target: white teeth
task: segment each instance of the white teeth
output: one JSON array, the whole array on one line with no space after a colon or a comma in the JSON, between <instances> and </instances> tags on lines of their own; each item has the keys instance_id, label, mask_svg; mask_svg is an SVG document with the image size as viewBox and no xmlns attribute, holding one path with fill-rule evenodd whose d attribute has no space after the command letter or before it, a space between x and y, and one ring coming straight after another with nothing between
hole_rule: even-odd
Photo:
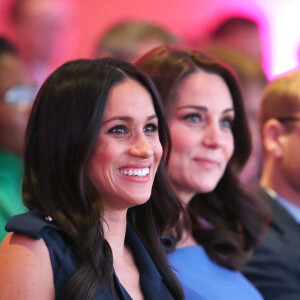
<instances>
[{"instance_id":1,"label":"white teeth","mask_svg":"<svg viewBox=\"0 0 300 300\"><path fill-rule=\"evenodd\" d=\"M148 167L147 168L139 169L127 169L129 170L123 169L118 169L117 171L122 174L128 176L134 176L143 177L149 174L150 171Z\"/></svg>"},{"instance_id":2,"label":"white teeth","mask_svg":"<svg viewBox=\"0 0 300 300\"><path fill-rule=\"evenodd\" d=\"M144 169L142 170L143 174L142 176L145 176L149 174L149 168Z\"/></svg>"}]
</instances>

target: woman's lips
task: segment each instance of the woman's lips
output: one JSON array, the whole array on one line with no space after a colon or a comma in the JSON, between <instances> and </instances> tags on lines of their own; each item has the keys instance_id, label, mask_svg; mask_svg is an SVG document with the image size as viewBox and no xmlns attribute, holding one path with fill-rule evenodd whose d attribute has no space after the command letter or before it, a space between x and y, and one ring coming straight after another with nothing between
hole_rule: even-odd
<instances>
[{"instance_id":1,"label":"woman's lips","mask_svg":"<svg viewBox=\"0 0 300 300\"><path fill-rule=\"evenodd\" d=\"M208 168L210 169L215 168L219 166L219 162L215 160L207 158L194 158L193 160L198 164L202 166L203 167Z\"/></svg>"}]
</instances>

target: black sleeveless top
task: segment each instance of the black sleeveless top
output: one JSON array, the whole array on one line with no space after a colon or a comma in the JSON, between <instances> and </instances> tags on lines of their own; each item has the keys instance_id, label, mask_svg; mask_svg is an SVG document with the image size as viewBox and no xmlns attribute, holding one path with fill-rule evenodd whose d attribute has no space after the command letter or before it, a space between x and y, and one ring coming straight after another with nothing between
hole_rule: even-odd
<instances>
[{"instance_id":1,"label":"black sleeveless top","mask_svg":"<svg viewBox=\"0 0 300 300\"><path fill-rule=\"evenodd\" d=\"M8 222L5 228L7 232L14 232L23 234L37 240L43 238L48 248L54 276L55 295L55 299L65 299L63 291L65 285L68 281L78 269L78 261L71 247L68 243L66 238L60 228L48 220L41 216L37 210L32 210L27 213L14 216ZM133 229L128 225L126 231L125 243L129 246L132 252L138 269L140 274L140 283L145 299L150 300L164 299L165 300L174 299L165 284L163 279L157 269L155 265L140 239ZM112 269L112 274L116 292L121 300L133 300L118 279L116 273ZM113 297L107 285L103 283L100 287L95 299L98 300L111 300Z\"/></svg>"}]
</instances>

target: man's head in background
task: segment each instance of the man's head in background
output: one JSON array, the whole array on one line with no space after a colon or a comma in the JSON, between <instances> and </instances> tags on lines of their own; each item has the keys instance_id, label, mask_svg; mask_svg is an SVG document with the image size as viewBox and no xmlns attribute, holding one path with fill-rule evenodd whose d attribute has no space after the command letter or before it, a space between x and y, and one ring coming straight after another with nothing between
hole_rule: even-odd
<instances>
[{"instance_id":1,"label":"man's head in background","mask_svg":"<svg viewBox=\"0 0 300 300\"><path fill-rule=\"evenodd\" d=\"M109 56L131 62L133 62L138 58L152 49L165 44L177 44L178 40L176 37L161 27L147 22L129 21L119 23L111 27L101 38L96 46L95 57L105 57Z\"/></svg>"},{"instance_id":2,"label":"man's head in background","mask_svg":"<svg viewBox=\"0 0 300 300\"><path fill-rule=\"evenodd\" d=\"M272 189L283 197L296 205L300 206L300 183L299 179L300 175L300 69L284 75L267 85L262 98L260 113L260 124L264 153L265 154L261 183L263 187Z\"/></svg>"}]
</instances>

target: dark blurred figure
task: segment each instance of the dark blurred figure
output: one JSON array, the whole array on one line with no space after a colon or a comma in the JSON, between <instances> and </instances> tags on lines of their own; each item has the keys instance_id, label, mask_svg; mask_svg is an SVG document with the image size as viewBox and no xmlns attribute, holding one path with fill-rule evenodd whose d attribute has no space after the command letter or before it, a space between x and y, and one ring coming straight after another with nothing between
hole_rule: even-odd
<instances>
[{"instance_id":1,"label":"dark blurred figure","mask_svg":"<svg viewBox=\"0 0 300 300\"><path fill-rule=\"evenodd\" d=\"M260 291L267 300L300 300L300 183L299 179L300 173L300 68L299 70L286 74L270 83L266 88L263 94L260 113L260 125L264 154L264 161L262 175L257 194L263 202L267 202L272 209L273 217L268 227L268 231L244 270L246 276Z\"/></svg>"},{"instance_id":2,"label":"dark blurred figure","mask_svg":"<svg viewBox=\"0 0 300 300\"><path fill-rule=\"evenodd\" d=\"M259 25L256 20L243 16L230 16L217 25L213 31L208 35L207 40L202 43L201 48L203 48L204 44L208 46L211 44L220 46L225 48L234 49L243 53L251 57L256 61L261 63L263 59L263 55L262 44Z\"/></svg>"},{"instance_id":3,"label":"dark blurred figure","mask_svg":"<svg viewBox=\"0 0 300 300\"><path fill-rule=\"evenodd\" d=\"M62 50L65 46L59 38L69 21L70 12L72 7L69 0L14 0L11 10L11 24L16 36L15 42L22 58L30 74L39 86L53 69L53 65L56 59L62 54Z\"/></svg>"},{"instance_id":4,"label":"dark blurred figure","mask_svg":"<svg viewBox=\"0 0 300 300\"><path fill-rule=\"evenodd\" d=\"M261 141L259 133L258 118L258 114L259 106L263 91L268 82L267 78L261 66L260 62L247 55L240 51L212 44L205 49L209 53L231 68L237 76L240 83L249 123L252 137L252 150L251 155L241 174L240 180L246 184L254 185L258 184L261 172L262 159L261 148Z\"/></svg>"},{"instance_id":5,"label":"dark blurred figure","mask_svg":"<svg viewBox=\"0 0 300 300\"><path fill-rule=\"evenodd\" d=\"M99 41L96 47L95 57L112 57L131 62L133 62L144 54L152 49L165 44L178 44L178 39L173 35L161 27L147 22L127 21L129 22L122 22L115 25L110 28Z\"/></svg>"},{"instance_id":6,"label":"dark blurred figure","mask_svg":"<svg viewBox=\"0 0 300 300\"><path fill-rule=\"evenodd\" d=\"M32 85L24 66L13 45L4 38L0 38L0 242L6 234L4 227L9 218L18 213L24 212L25 209L22 203L21 196L22 164L21 155L24 136L32 100L35 96L36 90Z\"/></svg>"}]
</instances>

